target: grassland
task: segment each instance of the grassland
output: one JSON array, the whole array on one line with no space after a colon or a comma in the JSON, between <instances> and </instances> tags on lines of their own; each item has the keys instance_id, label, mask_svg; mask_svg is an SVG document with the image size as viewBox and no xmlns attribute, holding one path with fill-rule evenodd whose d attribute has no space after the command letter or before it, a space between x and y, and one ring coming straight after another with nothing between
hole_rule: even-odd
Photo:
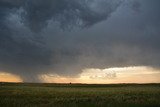
<instances>
[{"instance_id":1,"label":"grassland","mask_svg":"<svg viewBox=\"0 0 160 107\"><path fill-rule=\"evenodd\" d=\"M160 107L160 84L117 84L103 85L105 84L100 85L92 84L93 85L83 84L43 84L15 83L0 83L0 107Z\"/></svg>"}]
</instances>

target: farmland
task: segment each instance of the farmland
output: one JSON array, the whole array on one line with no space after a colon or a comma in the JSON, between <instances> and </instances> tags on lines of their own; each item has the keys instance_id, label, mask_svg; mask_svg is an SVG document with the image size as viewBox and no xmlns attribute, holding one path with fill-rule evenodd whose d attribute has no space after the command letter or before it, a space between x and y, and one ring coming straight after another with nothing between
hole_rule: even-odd
<instances>
[{"instance_id":1,"label":"farmland","mask_svg":"<svg viewBox=\"0 0 160 107\"><path fill-rule=\"evenodd\" d=\"M0 107L160 107L160 84L52 84L46 83L40 84L32 83L0 83Z\"/></svg>"}]
</instances>

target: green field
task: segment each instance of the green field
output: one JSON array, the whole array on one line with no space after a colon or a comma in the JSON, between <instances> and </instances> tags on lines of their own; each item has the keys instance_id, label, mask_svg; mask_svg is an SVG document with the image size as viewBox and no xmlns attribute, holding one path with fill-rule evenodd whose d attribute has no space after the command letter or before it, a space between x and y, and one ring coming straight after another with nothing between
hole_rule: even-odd
<instances>
[{"instance_id":1,"label":"green field","mask_svg":"<svg viewBox=\"0 0 160 107\"><path fill-rule=\"evenodd\" d=\"M16 83L0 83L0 107L160 107L160 84L119 84L101 85L91 84L93 85L83 84L42 84Z\"/></svg>"}]
</instances>

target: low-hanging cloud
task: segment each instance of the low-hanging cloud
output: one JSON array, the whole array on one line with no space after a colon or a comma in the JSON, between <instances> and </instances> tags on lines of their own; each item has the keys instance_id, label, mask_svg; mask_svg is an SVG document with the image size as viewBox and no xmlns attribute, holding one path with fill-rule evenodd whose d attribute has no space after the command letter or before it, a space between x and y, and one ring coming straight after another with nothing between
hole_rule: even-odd
<instances>
[{"instance_id":1,"label":"low-hanging cloud","mask_svg":"<svg viewBox=\"0 0 160 107\"><path fill-rule=\"evenodd\" d=\"M149 0L146 0L130 2L123 0L44 0L14 0L16 1L8 0L1 0L0 3L0 70L20 75L24 81L39 81L37 76L40 74L51 73L55 73L61 75L67 75L72 76L80 73L82 69L89 68L102 68L124 66L149 66L159 68L160 51L159 47L160 37L159 38L160 21L159 9L158 5L160 2L155 0L151 5Z\"/></svg>"}]
</instances>

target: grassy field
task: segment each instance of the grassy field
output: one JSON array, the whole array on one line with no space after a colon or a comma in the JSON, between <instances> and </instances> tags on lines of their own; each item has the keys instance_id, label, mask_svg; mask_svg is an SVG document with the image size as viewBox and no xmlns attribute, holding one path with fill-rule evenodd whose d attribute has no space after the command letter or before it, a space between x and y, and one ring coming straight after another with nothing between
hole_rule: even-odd
<instances>
[{"instance_id":1,"label":"grassy field","mask_svg":"<svg viewBox=\"0 0 160 107\"><path fill-rule=\"evenodd\" d=\"M0 83L0 107L160 107L160 84L122 84L98 85L94 84L90 85L84 84L33 84L25 83L21 84L17 83Z\"/></svg>"}]
</instances>

